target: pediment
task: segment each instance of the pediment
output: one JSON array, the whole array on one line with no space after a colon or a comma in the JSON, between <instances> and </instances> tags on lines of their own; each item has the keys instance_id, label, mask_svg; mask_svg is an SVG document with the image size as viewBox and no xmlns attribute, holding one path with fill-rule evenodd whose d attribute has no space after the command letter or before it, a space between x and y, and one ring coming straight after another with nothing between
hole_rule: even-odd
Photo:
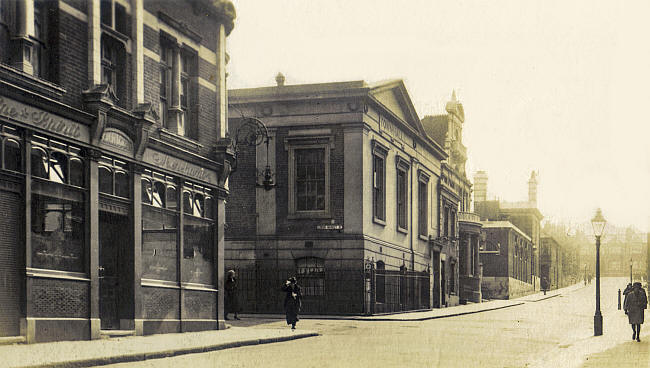
<instances>
[{"instance_id":1,"label":"pediment","mask_svg":"<svg viewBox=\"0 0 650 368\"><path fill-rule=\"evenodd\" d=\"M372 87L370 93L378 102L400 119L405 122L422 135L424 131L417 113L403 82L404 81L399 80L381 83Z\"/></svg>"}]
</instances>

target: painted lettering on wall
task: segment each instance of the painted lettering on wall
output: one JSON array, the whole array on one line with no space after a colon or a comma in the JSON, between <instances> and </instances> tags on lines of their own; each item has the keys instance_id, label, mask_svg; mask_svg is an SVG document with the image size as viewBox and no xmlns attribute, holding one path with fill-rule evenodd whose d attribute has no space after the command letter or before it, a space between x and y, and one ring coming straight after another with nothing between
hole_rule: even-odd
<instances>
[{"instance_id":1,"label":"painted lettering on wall","mask_svg":"<svg viewBox=\"0 0 650 368\"><path fill-rule=\"evenodd\" d=\"M192 178L217 185L217 176L215 171L209 170L199 166L150 149L147 149L143 155L143 161L157 166L164 169Z\"/></svg>"},{"instance_id":2,"label":"painted lettering on wall","mask_svg":"<svg viewBox=\"0 0 650 368\"><path fill-rule=\"evenodd\" d=\"M16 101L0 96L0 116L6 117L30 125L40 128L68 137L87 142L89 139L87 128L78 123Z\"/></svg>"}]
</instances>

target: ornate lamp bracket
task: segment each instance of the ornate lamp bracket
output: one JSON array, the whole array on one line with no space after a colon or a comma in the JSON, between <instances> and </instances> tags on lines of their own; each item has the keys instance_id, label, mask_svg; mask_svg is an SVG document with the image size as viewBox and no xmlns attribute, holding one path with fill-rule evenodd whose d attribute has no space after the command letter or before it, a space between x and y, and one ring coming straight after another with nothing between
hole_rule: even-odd
<instances>
[{"instance_id":1,"label":"ornate lamp bracket","mask_svg":"<svg viewBox=\"0 0 650 368\"><path fill-rule=\"evenodd\" d=\"M275 174L273 173L269 164L269 142L270 140L267 129L263 122L256 118L250 117L242 118L242 123L235 132L232 144L235 155L235 161L239 151L238 147L244 145L254 147L264 144L266 145L266 164L264 170L258 170L256 181L256 186L261 187L268 191L276 187L277 186L274 181ZM257 178L261 178L261 183ZM233 170L236 168L236 163Z\"/></svg>"}]
</instances>

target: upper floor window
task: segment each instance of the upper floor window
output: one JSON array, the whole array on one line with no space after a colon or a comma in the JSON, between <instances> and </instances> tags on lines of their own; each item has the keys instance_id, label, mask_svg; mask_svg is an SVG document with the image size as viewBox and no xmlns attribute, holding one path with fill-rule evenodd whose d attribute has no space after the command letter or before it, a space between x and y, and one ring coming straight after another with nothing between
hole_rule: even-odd
<instances>
[{"instance_id":1,"label":"upper floor window","mask_svg":"<svg viewBox=\"0 0 650 368\"><path fill-rule=\"evenodd\" d=\"M107 84L117 98L117 104L122 107L125 107L126 87L126 65L125 67L126 56L124 46L122 42L104 33L101 40L101 74L102 84Z\"/></svg>"},{"instance_id":2,"label":"upper floor window","mask_svg":"<svg viewBox=\"0 0 650 368\"><path fill-rule=\"evenodd\" d=\"M52 80L53 72L50 64L51 46L49 40L47 40L53 36L48 31L50 20L49 16L51 1L44 0L34 1L34 42L32 58L33 75L46 80Z\"/></svg>"},{"instance_id":3,"label":"upper floor window","mask_svg":"<svg viewBox=\"0 0 650 368\"><path fill-rule=\"evenodd\" d=\"M84 162L81 156L81 149L70 145L43 137L35 135L32 140L31 159L31 170L32 176L46 179L53 182L81 187L85 187L85 179Z\"/></svg>"},{"instance_id":4,"label":"upper floor window","mask_svg":"<svg viewBox=\"0 0 650 368\"><path fill-rule=\"evenodd\" d=\"M429 178L421 173L419 176L418 185L418 234L426 237L428 234L428 230L427 226L428 222L428 182Z\"/></svg>"},{"instance_id":5,"label":"upper floor window","mask_svg":"<svg viewBox=\"0 0 650 368\"><path fill-rule=\"evenodd\" d=\"M302 139L291 142L289 146L289 217L328 217L330 213L330 206L329 201L330 195L329 184L330 180L329 143L329 138L316 138L312 139Z\"/></svg>"},{"instance_id":6,"label":"upper floor window","mask_svg":"<svg viewBox=\"0 0 650 368\"><path fill-rule=\"evenodd\" d=\"M398 230L407 230L408 228L407 220L408 216L408 193L409 187L408 174L409 166L408 162L397 155L396 175L397 179L396 188L397 218L397 224Z\"/></svg>"},{"instance_id":7,"label":"upper floor window","mask_svg":"<svg viewBox=\"0 0 650 368\"><path fill-rule=\"evenodd\" d=\"M193 113L196 109L198 90L198 59L196 51L186 46L179 45L175 39L168 35L161 35L159 77L160 89L159 94L160 98L159 107L161 111L163 126L175 134L192 138L196 138L198 133L197 120Z\"/></svg>"},{"instance_id":8,"label":"upper floor window","mask_svg":"<svg viewBox=\"0 0 650 368\"><path fill-rule=\"evenodd\" d=\"M113 0L101 0L100 9L100 15L101 23L106 26L124 35L128 35L128 16L125 7Z\"/></svg>"},{"instance_id":9,"label":"upper floor window","mask_svg":"<svg viewBox=\"0 0 650 368\"><path fill-rule=\"evenodd\" d=\"M387 148L375 141L373 141L373 165L372 169L373 171L372 182L373 204L373 219L382 223L386 220L385 211L386 204L385 198L386 194L385 192L386 184L385 186L386 159L388 148Z\"/></svg>"}]
</instances>

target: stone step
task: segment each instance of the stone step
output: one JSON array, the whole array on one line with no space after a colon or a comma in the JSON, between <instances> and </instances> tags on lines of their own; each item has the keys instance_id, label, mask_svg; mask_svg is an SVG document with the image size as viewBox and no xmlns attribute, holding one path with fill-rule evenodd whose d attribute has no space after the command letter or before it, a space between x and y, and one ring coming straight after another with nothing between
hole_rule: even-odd
<instances>
[{"instance_id":1,"label":"stone step","mask_svg":"<svg viewBox=\"0 0 650 368\"><path fill-rule=\"evenodd\" d=\"M131 336L135 336L135 330L101 330L100 333L101 338L105 338L105 339L122 337Z\"/></svg>"},{"instance_id":2,"label":"stone step","mask_svg":"<svg viewBox=\"0 0 650 368\"><path fill-rule=\"evenodd\" d=\"M19 344L27 342L24 336L11 336L9 337L0 337L0 345L4 345Z\"/></svg>"}]
</instances>

